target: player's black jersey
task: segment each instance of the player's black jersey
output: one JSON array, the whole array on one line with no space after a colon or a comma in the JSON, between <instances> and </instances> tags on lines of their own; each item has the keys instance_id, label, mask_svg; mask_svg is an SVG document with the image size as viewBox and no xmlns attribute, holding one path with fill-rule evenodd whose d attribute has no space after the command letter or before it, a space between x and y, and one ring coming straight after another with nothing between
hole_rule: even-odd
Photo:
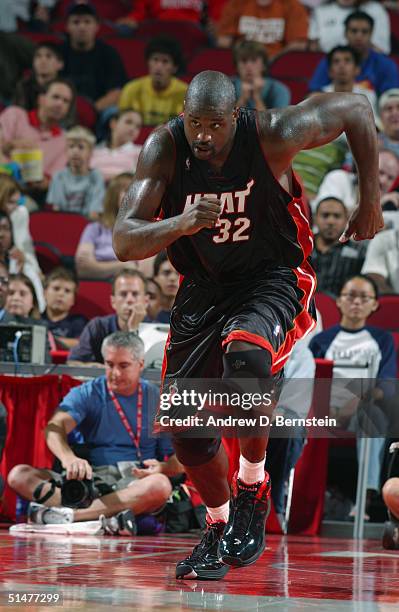
<instances>
[{"instance_id":1,"label":"player's black jersey","mask_svg":"<svg viewBox=\"0 0 399 612\"><path fill-rule=\"evenodd\" d=\"M169 218L182 213L184 209L205 194L215 196L222 201L223 209L215 228L202 230L194 235L182 237L168 247L170 261L181 274L214 281L221 284L241 281L260 274L267 268L281 265L296 268L310 254L312 243L309 228L301 209L301 189L294 178L296 197L292 197L279 183L272 173L266 161L260 144L254 111L240 109L233 146L221 172L217 175L206 161L198 160L192 153L185 136L182 116L167 123L175 143L175 169L173 179L165 194L161 205L163 218ZM307 244L304 250L303 241Z\"/></svg>"}]
</instances>

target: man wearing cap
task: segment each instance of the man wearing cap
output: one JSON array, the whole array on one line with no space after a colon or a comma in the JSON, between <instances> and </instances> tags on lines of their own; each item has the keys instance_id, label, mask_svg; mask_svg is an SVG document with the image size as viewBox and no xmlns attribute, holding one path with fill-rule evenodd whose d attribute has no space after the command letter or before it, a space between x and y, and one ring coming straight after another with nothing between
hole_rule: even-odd
<instances>
[{"instance_id":1,"label":"man wearing cap","mask_svg":"<svg viewBox=\"0 0 399 612\"><path fill-rule=\"evenodd\" d=\"M61 47L64 60L64 69L63 74L69 77L75 84L79 95L89 98L94 104L97 111L101 112L105 109L116 104L118 100L121 88L126 81L126 73L121 59L116 50L102 41L96 38L99 27L99 22L95 7L90 2L84 3L72 2L67 9L66 31L68 35L68 41Z\"/></svg>"}]
</instances>

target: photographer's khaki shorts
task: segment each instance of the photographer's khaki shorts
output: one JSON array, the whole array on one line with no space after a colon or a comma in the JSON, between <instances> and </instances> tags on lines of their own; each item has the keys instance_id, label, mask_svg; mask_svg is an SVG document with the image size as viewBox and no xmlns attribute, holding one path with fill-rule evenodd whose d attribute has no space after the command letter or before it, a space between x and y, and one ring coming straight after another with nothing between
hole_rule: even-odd
<instances>
[{"instance_id":1,"label":"photographer's khaki shorts","mask_svg":"<svg viewBox=\"0 0 399 612\"><path fill-rule=\"evenodd\" d=\"M97 466L92 466L94 483L100 490L102 496L110 492L125 489L137 479L134 475L126 475L131 469L137 465L136 462L121 462L123 465L123 470L118 466L113 465ZM53 470L47 469L51 476L57 483L61 484L64 476L65 476L65 471L60 473ZM106 492L102 492L102 488L106 489L108 485L110 490Z\"/></svg>"}]
</instances>

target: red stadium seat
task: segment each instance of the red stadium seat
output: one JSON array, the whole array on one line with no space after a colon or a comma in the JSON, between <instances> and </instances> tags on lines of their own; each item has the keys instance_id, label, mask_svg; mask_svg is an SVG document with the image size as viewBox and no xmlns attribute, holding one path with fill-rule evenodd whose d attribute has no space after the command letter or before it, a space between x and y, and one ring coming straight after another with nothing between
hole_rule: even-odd
<instances>
[{"instance_id":1,"label":"red stadium seat","mask_svg":"<svg viewBox=\"0 0 399 612\"><path fill-rule=\"evenodd\" d=\"M330 297L330 296L320 292L315 293L315 300L316 306L321 315L322 321L323 329L326 329L330 327L339 323L340 319L340 313L336 305L334 298Z\"/></svg>"},{"instance_id":2,"label":"red stadium seat","mask_svg":"<svg viewBox=\"0 0 399 612\"><path fill-rule=\"evenodd\" d=\"M198 73L204 70L209 70L209 69L221 71L228 75L232 75L236 73L231 49L202 49L192 58L187 67L187 72L192 79L197 73Z\"/></svg>"},{"instance_id":3,"label":"red stadium seat","mask_svg":"<svg viewBox=\"0 0 399 612\"><path fill-rule=\"evenodd\" d=\"M120 55L124 65L128 78L131 79L145 75L148 73L147 64L144 55L144 51L146 44L144 40L133 38L125 38L114 36L109 36L104 38L104 42L113 47Z\"/></svg>"},{"instance_id":4,"label":"red stadium seat","mask_svg":"<svg viewBox=\"0 0 399 612\"><path fill-rule=\"evenodd\" d=\"M58 212L46 211L33 212L30 216L30 230L34 242L55 247L58 252L64 256L73 257L75 253L82 231L89 221L86 217L77 213Z\"/></svg>"},{"instance_id":5,"label":"red stadium seat","mask_svg":"<svg viewBox=\"0 0 399 612\"><path fill-rule=\"evenodd\" d=\"M308 80L299 80L294 78L286 77L277 79L286 85L290 89L291 95L291 104L296 104L304 100L308 93L309 89Z\"/></svg>"},{"instance_id":6,"label":"red stadium seat","mask_svg":"<svg viewBox=\"0 0 399 612\"><path fill-rule=\"evenodd\" d=\"M399 12L394 9L388 9L390 19L391 31L391 38L392 52L398 52L399 48Z\"/></svg>"},{"instance_id":7,"label":"red stadium seat","mask_svg":"<svg viewBox=\"0 0 399 612\"><path fill-rule=\"evenodd\" d=\"M58 34L50 33L37 32L23 31L19 31L18 33L31 40L35 43L50 42L58 45L63 42L63 37Z\"/></svg>"},{"instance_id":8,"label":"red stadium seat","mask_svg":"<svg viewBox=\"0 0 399 612\"><path fill-rule=\"evenodd\" d=\"M44 274L49 273L54 268L62 265L62 254L54 247L50 244L41 242L34 241L34 246L36 255L40 268Z\"/></svg>"},{"instance_id":9,"label":"red stadium seat","mask_svg":"<svg viewBox=\"0 0 399 612\"><path fill-rule=\"evenodd\" d=\"M181 45L186 61L189 61L200 48L207 47L209 43L207 34L202 30L200 26L194 23L183 21L147 20L139 23L134 35L147 42L154 37L164 35L177 39Z\"/></svg>"},{"instance_id":10,"label":"red stadium seat","mask_svg":"<svg viewBox=\"0 0 399 612\"><path fill-rule=\"evenodd\" d=\"M80 281L76 302L71 312L75 314L79 314L91 319L96 316L102 316L110 314L114 312L111 306L110 301L111 291L112 287L111 283L104 281Z\"/></svg>"},{"instance_id":11,"label":"red stadium seat","mask_svg":"<svg viewBox=\"0 0 399 612\"><path fill-rule=\"evenodd\" d=\"M143 126L140 131L138 138L136 139L135 144L140 145L144 144L145 141L149 135L155 128L157 126Z\"/></svg>"},{"instance_id":12,"label":"red stadium seat","mask_svg":"<svg viewBox=\"0 0 399 612\"><path fill-rule=\"evenodd\" d=\"M289 51L279 56L270 63L269 70L270 76L278 79L287 77L308 80L312 75L318 63L324 56L324 54L320 52L302 51Z\"/></svg>"},{"instance_id":13,"label":"red stadium seat","mask_svg":"<svg viewBox=\"0 0 399 612\"><path fill-rule=\"evenodd\" d=\"M97 119L97 114L96 110L94 106L90 100L82 96L76 96L76 109L77 119L79 124L84 126L93 131L94 131Z\"/></svg>"},{"instance_id":14,"label":"red stadium seat","mask_svg":"<svg viewBox=\"0 0 399 612\"><path fill-rule=\"evenodd\" d=\"M384 295L379 298L379 309L371 315L368 320L368 324L383 328L388 331L394 331L399 332L399 295Z\"/></svg>"},{"instance_id":15,"label":"red stadium seat","mask_svg":"<svg viewBox=\"0 0 399 612\"><path fill-rule=\"evenodd\" d=\"M65 364L67 361L69 355L69 351L67 350L66 350L55 349L50 351L51 359L53 364Z\"/></svg>"},{"instance_id":16,"label":"red stadium seat","mask_svg":"<svg viewBox=\"0 0 399 612\"><path fill-rule=\"evenodd\" d=\"M318 52L302 51L290 51L281 55L270 63L269 72L270 76L279 80L285 84L290 88L292 98L290 103L296 104L304 99L308 92L308 83L317 65L324 55Z\"/></svg>"}]
</instances>

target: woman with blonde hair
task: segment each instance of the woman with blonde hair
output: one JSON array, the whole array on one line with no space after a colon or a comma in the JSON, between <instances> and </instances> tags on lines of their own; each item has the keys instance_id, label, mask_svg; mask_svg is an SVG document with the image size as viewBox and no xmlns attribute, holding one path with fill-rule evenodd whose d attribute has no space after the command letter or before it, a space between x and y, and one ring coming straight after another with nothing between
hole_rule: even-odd
<instances>
[{"instance_id":1,"label":"woman with blonde hair","mask_svg":"<svg viewBox=\"0 0 399 612\"><path fill-rule=\"evenodd\" d=\"M129 267L139 269L147 276L152 276L152 258L143 262L121 262L117 259L112 246L112 230L123 198L133 178L133 173L121 173L111 180L108 186L104 200L104 208L99 221L89 223L83 230L75 256L75 262L77 274L80 279L110 280L122 269Z\"/></svg>"},{"instance_id":2,"label":"woman with blonde hair","mask_svg":"<svg viewBox=\"0 0 399 612\"><path fill-rule=\"evenodd\" d=\"M9 176L4 174L0 174L0 210L8 215L11 221L14 249L22 266L22 270L31 280L34 286L39 305L41 311L44 310L45 305L42 282L41 281L42 274L37 260L29 227L29 213L27 209L23 204L23 196L20 188L17 182Z\"/></svg>"}]
</instances>

